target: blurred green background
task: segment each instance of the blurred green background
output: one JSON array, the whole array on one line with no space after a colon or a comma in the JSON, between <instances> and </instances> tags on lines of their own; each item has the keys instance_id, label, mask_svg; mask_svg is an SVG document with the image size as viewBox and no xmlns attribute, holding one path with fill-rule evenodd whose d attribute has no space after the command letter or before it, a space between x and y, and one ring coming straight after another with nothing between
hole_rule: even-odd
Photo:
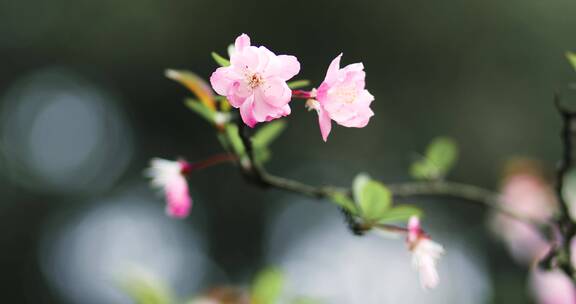
<instances>
[{"instance_id":1,"label":"blurred green background","mask_svg":"<svg viewBox=\"0 0 576 304\"><path fill-rule=\"evenodd\" d=\"M117 261L131 261L165 279L183 296L220 284L243 285L266 264L283 264L280 255L288 251L272 244L299 239L281 233L307 236L326 211L338 222L337 211L276 191L264 192L247 184L233 166L223 166L196 173L190 181L195 204L191 217L183 222L164 218L162 199L149 189L142 173L151 157L201 159L221 151L211 127L187 110L181 101L190 93L163 76L165 68L189 69L207 78L217 66L210 58L210 51L223 53L238 34L248 32L254 45L265 45L277 53L296 55L302 64L301 77L319 85L332 58L344 51L343 64L362 61L367 69L367 87L376 98L372 106L376 115L365 129L334 128L328 143L322 143L315 116L294 100L286 131L273 147L275 151L269 171L315 184L348 185L356 173L363 170L387 183L408 180L408 166L431 139L439 134L454 137L461 145L461 159L451 179L496 189L504 162L514 155L535 157L551 167L559 154L559 120L552 103L553 93L576 78L563 53L576 47L576 2L567 0L458 1L454 0L307 1L111 0L96 1L76 0L0 0L0 134L1 138L0 185L0 299L5 303L126 303L119 295L103 296L111 281L106 275L125 266ZM528 303L525 269L516 265L485 227L487 211L455 200L417 201L429 214L426 220L431 230L446 239L458 239L461 247L475 254L470 283L485 286L471 293L463 285L458 299L450 290L430 303ZM324 284L340 290L349 281L319 276ZM284 208L293 204L301 207L289 221ZM339 267L348 263L345 256L327 267ZM369 277L352 271L349 279ZM318 243L328 259L333 252ZM346 303L380 303L367 301L342 300ZM382 282L377 289L395 288ZM360 284L369 293L372 283ZM443 274L450 283L450 271ZM406 268L407 276L417 276Z\"/></svg>"}]
</instances>

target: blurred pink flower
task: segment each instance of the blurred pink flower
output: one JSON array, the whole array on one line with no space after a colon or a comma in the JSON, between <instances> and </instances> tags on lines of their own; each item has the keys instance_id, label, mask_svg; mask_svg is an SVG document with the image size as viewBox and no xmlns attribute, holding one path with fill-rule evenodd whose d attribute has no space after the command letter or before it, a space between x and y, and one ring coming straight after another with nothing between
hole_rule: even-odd
<instances>
[{"instance_id":1,"label":"blurred pink flower","mask_svg":"<svg viewBox=\"0 0 576 304\"><path fill-rule=\"evenodd\" d=\"M299 73L300 65L296 57L285 55L276 55L264 46L256 47L251 45L249 35L243 34L236 38L234 51L230 58L230 66L218 68L211 76L210 81L215 91L221 95L226 96L232 106L240 109L240 113L243 120L248 126L253 127L256 123L273 120L290 114L291 110L288 104L291 99L292 92L285 82Z\"/></svg>"},{"instance_id":2,"label":"blurred pink flower","mask_svg":"<svg viewBox=\"0 0 576 304\"><path fill-rule=\"evenodd\" d=\"M364 127L368 124L369 120L374 114L370 107L370 105L374 98L365 87L365 75L363 63L356 63L348 65L344 68L340 68L340 61L342 54L340 54L331 62L323 82L315 93L318 103L310 102L307 107L317 110L319 117L319 123L323 139L326 141L331 129L331 119L343 126L360 128Z\"/></svg>"},{"instance_id":3,"label":"blurred pink flower","mask_svg":"<svg viewBox=\"0 0 576 304\"><path fill-rule=\"evenodd\" d=\"M183 160L175 161L171 161L158 158L151 159L150 167L146 170L146 175L152 179L151 182L152 186L161 189L164 193L167 203L166 208L166 212L169 216L177 218L183 218L187 217L192 206L192 200L189 194L189 190L185 175L190 171L191 167L189 163Z\"/></svg>"},{"instance_id":4,"label":"blurred pink flower","mask_svg":"<svg viewBox=\"0 0 576 304\"><path fill-rule=\"evenodd\" d=\"M576 303L576 290L571 280L564 273L559 270L555 270L549 271L538 269L538 266L533 268L530 281L533 293L538 303L543 304L572 304Z\"/></svg>"},{"instance_id":5,"label":"blurred pink flower","mask_svg":"<svg viewBox=\"0 0 576 304\"><path fill-rule=\"evenodd\" d=\"M412 265L419 273L421 286L426 289L435 288L439 282L439 277L437 269L437 263L440 258L445 252L444 248L439 244L433 241L422 231L418 217L413 217L409 219L407 241L409 250L412 252Z\"/></svg>"},{"instance_id":6,"label":"blurred pink flower","mask_svg":"<svg viewBox=\"0 0 576 304\"><path fill-rule=\"evenodd\" d=\"M506 178L503 185L501 197L501 203L507 208L524 217L539 221L545 221L551 218L555 210L555 199L550 187L541 177L527 170L527 172L516 173ZM528 264L532 262L547 251L549 247L548 243L539 232L537 228L503 214L499 213L494 215L491 225L495 233L504 241L513 257L519 262Z\"/></svg>"}]
</instances>

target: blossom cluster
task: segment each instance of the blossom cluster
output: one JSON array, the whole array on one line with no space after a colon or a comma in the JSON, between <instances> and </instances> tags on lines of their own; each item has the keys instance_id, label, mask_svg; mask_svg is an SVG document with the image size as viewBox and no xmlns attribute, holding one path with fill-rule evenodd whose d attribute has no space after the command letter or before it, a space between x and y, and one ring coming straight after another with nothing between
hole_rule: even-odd
<instances>
[{"instance_id":1,"label":"blossom cluster","mask_svg":"<svg viewBox=\"0 0 576 304\"><path fill-rule=\"evenodd\" d=\"M238 109L242 120L248 127L254 127L257 123L266 122L289 115L291 112L290 103L293 98L306 98L305 107L317 111L322 138L326 141L331 130L332 121L346 127L362 128L366 126L373 115L370 105L374 98L365 87L365 75L363 63L356 63L340 68L341 54L336 57L329 66L324 80L319 87L308 91L290 89L287 82L300 72L300 63L294 55L277 55L264 46L253 46L248 35L240 34L229 51L230 59L228 65L217 68L210 77L211 86L216 93L225 96L230 106ZM167 200L167 215L181 219L189 214L192 204L185 177L191 170L191 165L183 160L177 161L154 159L147 174L152 178L152 185L162 190ZM186 86L205 98L213 93L209 89L197 84L201 81L186 81ZM217 112L214 118L214 122L221 123L229 120L229 115ZM179 73L170 70L167 74L169 78L178 79ZM207 102L209 108L215 108L214 104Z\"/></svg>"},{"instance_id":2,"label":"blossom cluster","mask_svg":"<svg viewBox=\"0 0 576 304\"><path fill-rule=\"evenodd\" d=\"M291 114L290 102L293 97L303 97L308 99L306 105L318 113L320 127L322 138L326 141L331 130L331 120L345 127L361 128L366 126L373 115L370 105L374 98L365 87L365 75L363 63L350 64L340 69L341 54L336 57L329 66L324 80L319 87L309 92L301 91L293 92L286 83L300 72L300 63L295 56L287 55L277 55L263 46L252 46L248 35L243 34L236 38L233 50L230 55L230 65L218 68L209 79L215 92L226 97L232 106L239 109L243 122L252 128L258 123L273 120Z\"/></svg>"}]
</instances>

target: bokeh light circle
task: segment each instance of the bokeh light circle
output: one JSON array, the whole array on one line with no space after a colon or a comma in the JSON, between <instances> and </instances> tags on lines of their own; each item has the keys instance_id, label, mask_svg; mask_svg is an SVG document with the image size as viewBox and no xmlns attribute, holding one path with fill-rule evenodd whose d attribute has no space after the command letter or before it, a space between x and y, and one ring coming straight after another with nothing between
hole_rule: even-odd
<instances>
[{"instance_id":1,"label":"bokeh light circle","mask_svg":"<svg viewBox=\"0 0 576 304\"><path fill-rule=\"evenodd\" d=\"M111 186L124 171L133 153L133 137L125 116L118 106L119 100L109 91L86 80L68 69L56 67L37 71L15 82L3 97L3 106L1 110L2 127L1 136L4 172L11 180L24 187L43 191L73 193L82 192L98 192Z\"/></svg>"},{"instance_id":2,"label":"bokeh light circle","mask_svg":"<svg viewBox=\"0 0 576 304\"><path fill-rule=\"evenodd\" d=\"M312 297L331 304L442 303L485 303L491 296L490 281L480 254L474 252L462 245L462 239L455 235L446 236L436 233L432 234L447 248L447 253L440 263L439 270L442 281L436 290L424 291L419 284L417 272L413 270L410 264L410 255L402 239L388 239L376 234L371 234L360 237L355 236L350 233L337 209L327 204L321 205L314 201L294 200L276 216L271 224L268 237L268 259L270 264L277 265L286 273L288 280L287 297L302 296Z\"/></svg>"},{"instance_id":3,"label":"bokeh light circle","mask_svg":"<svg viewBox=\"0 0 576 304\"><path fill-rule=\"evenodd\" d=\"M53 218L48 224L40 246L39 257L42 270L49 283L67 303L89 304L112 303L131 303L130 299L121 291L122 280L132 275L137 270L154 278L175 291L179 297L186 297L199 290L211 276L223 274L204 254L205 244L201 236L185 222L167 217L162 206L147 196L134 191L98 202L92 206L74 214L68 213Z\"/></svg>"}]
</instances>

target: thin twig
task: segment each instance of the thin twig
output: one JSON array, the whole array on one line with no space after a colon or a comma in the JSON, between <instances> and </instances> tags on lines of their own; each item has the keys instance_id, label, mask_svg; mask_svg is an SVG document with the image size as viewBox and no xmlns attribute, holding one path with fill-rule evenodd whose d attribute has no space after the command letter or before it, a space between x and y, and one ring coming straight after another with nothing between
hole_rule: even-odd
<instances>
[{"instance_id":1,"label":"thin twig","mask_svg":"<svg viewBox=\"0 0 576 304\"><path fill-rule=\"evenodd\" d=\"M412 182L393 184L386 184L396 198L406 198L418 196L426 196L435 195L446 196L458 198L496 210L518 220L539 227L549 224L547 223L538 221L521 215L505 207L500 202L500 196L492 191L471 185L444 181L439 181L435 182ZM251 165L248 167L243 167L244 171L244 175L250 177L250 181L264 188L274 188L318 199L324 199L329 198L337 192L351 195L351 189L347 188L328 186L314 186L302 183L298 181L277 176L269 173L255 162L254 157L254 152L249 130L243 123L240 123L240 136L246 149ZM356 234L361 234L359 229L350 225L352 231ZM345 220L349 223L351 214L344 214L349 217Z\"/></svg>"},{"instance_id":2,"label":"thin twig","mask_svg":"<svg viewBox=\"0 0 576 304\"><path fill-rule=\"evenodd\" d=\"M483 188L467 184L444 181L435 181L430 182L410 182L394 184L388 184L387 186L396 198L405 198L421 196L432 196L430 195L452 197L466 200L466 201L484 206L497 211L517 220L533 225L537 227L548 225L550 223L535 220L535 219L521 215L508 208L502 203L500 194L494 192Z\"/></svg>"}]
</instances>

